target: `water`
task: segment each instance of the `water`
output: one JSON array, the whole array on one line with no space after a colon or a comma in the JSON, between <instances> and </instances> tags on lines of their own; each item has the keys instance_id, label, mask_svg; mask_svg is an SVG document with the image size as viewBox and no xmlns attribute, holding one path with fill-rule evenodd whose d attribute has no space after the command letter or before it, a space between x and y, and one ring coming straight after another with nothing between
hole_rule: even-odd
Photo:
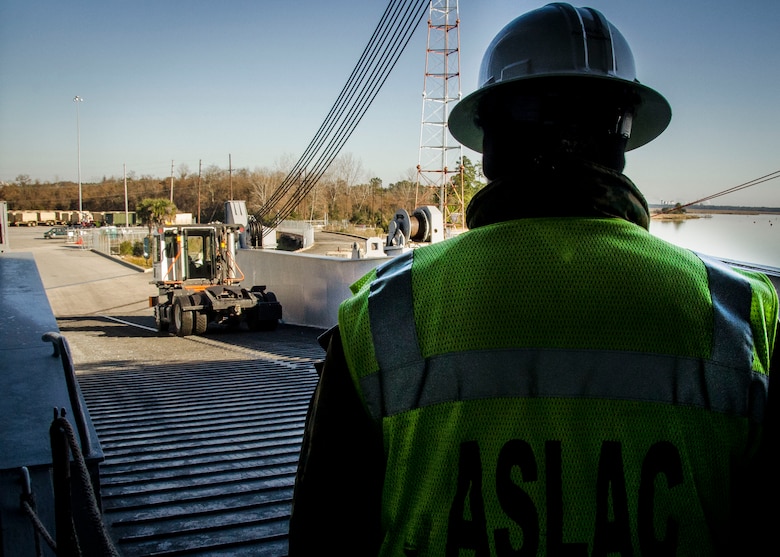
<instances>
[{"instance_id":1,"label":"water","mask_svg":"<svg viewBox=\"0 0 780 557\"><path fill-rule=\"evenodd\" d=\"M773 267L780 268L780 214L762 214L752 215L730 214L701 214L702 218L681 220L669 220L651 219L650 230L652 234L669 242L704 254L731 260Z\"/></svg>"}]
</instances>

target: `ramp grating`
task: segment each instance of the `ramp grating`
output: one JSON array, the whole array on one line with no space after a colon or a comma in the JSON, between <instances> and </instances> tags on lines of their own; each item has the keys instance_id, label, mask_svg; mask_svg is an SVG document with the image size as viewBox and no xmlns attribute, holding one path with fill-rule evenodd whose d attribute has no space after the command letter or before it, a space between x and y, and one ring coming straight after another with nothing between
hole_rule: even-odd
<instances>
[{"instance_id":1,"label":"ramp grating","mask_svg":"<svg viewBox=\"0 0 780 557\"><path fill-rule=\"evenodd\" d=\"M287 552L287 532L294 479L308 403L317 381L313 363L323 356L318 347L308 351L282 355L259 353L255 359L153 366L125 365L80 370L78 379L106 458L100 469L103 513L123 556L228 555L284 556Z\"/></svg>"}]
</instances>

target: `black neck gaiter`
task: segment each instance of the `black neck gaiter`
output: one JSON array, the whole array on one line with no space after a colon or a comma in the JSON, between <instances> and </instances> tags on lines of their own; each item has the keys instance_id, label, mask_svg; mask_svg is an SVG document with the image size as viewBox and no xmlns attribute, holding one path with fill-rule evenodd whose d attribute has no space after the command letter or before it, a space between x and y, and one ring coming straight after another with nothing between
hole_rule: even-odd
<instances>
[{"instance_id":1,"label":"black neck gaiter","mask_svg":"<svg viewBox=\"0 0 780 557\"><path fill-rule=\"evenodd\" d=\"M611 169L588 162L568 160L564 162L535 161L531 171L520 171L516 178L503 178L493 181L474 195L466 211L466 222L469 229L500 222L524 218L555 217L577 217L620 218L649 229L649 211L645 198L632 182L624 175Z\"/></svg>"}]
</instances>

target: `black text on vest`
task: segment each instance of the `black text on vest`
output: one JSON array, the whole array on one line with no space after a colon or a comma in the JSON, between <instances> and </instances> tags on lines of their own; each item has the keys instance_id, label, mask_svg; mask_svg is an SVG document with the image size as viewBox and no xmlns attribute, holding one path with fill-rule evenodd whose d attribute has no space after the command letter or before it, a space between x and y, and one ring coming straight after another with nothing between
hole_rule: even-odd
<instances>
[{"instance_id":1,"label":"black text on vest","mask_svg":"<svg viewBox=\"0 0 780 557\"><path fill-rule=\"evenodd\" d=\"M666 441L657 442L649 448L643 460L636 509L629 509L621 442L604 440L601 446L596 481L596 507L588 516L594 516L591 557L613 555L674 556L678 546L680 524L668 517L665 522L665 531L660 537L654 527L656 477L663 475L669 490L683 482L682 464L677 447ZM522 530L522 547L512 547L509 528L498 528L492 533L496 556L538 556L540 542L539 507L522 487L512 481L512 468L517 467L524 483L539 481L536 458L530 445L521 439L507 441L502 448L495 466L496 496L501 508L508 518ZM483 465L477 441L467 441L460 445L458 481L456 492L449 514L446 556L453 557L460 555L460 549L469 550L464 554L486 557L491 555L483 495ZM561 441L545 442L544 456L547 472L545 480L545 499L541 508L546 514L546 554L570 557L588 557L588 541L564 542L563 481ZM636 512L638 553L632 545L631 511Z\"/></svg>"}]
</instances>

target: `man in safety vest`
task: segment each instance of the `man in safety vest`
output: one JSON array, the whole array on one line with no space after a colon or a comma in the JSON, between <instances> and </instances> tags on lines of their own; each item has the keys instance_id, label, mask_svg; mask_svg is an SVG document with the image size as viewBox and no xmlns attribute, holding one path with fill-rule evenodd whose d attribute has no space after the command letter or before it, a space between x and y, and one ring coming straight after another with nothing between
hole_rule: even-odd
<instances>
[{"instance_id":1,"label":"man in safety vest","mask_svg":"<svg viewBox=\"0 0 780 557\"><path fill-rule=\"evenodd\" d=\"M664 97L636 80L632 53L620 32L596 10L553 3L514 19L496 36L483 58L479 89L457 104L449 119L450 132L465 145L483 153L483 169L490 183L474 197L467 210L469 233L395 257L352 286L355 295L342 304L307 423L290 524L290 555L568 555L752 555L762 550L769 522L776 522L776 431L769 421L769 374L778 322L778 296L767 276L732 268L650 236L648 207L642 194L623 173L625 152L653 140L667 127L672 113Z\"/></svg>"}]
</instances>

